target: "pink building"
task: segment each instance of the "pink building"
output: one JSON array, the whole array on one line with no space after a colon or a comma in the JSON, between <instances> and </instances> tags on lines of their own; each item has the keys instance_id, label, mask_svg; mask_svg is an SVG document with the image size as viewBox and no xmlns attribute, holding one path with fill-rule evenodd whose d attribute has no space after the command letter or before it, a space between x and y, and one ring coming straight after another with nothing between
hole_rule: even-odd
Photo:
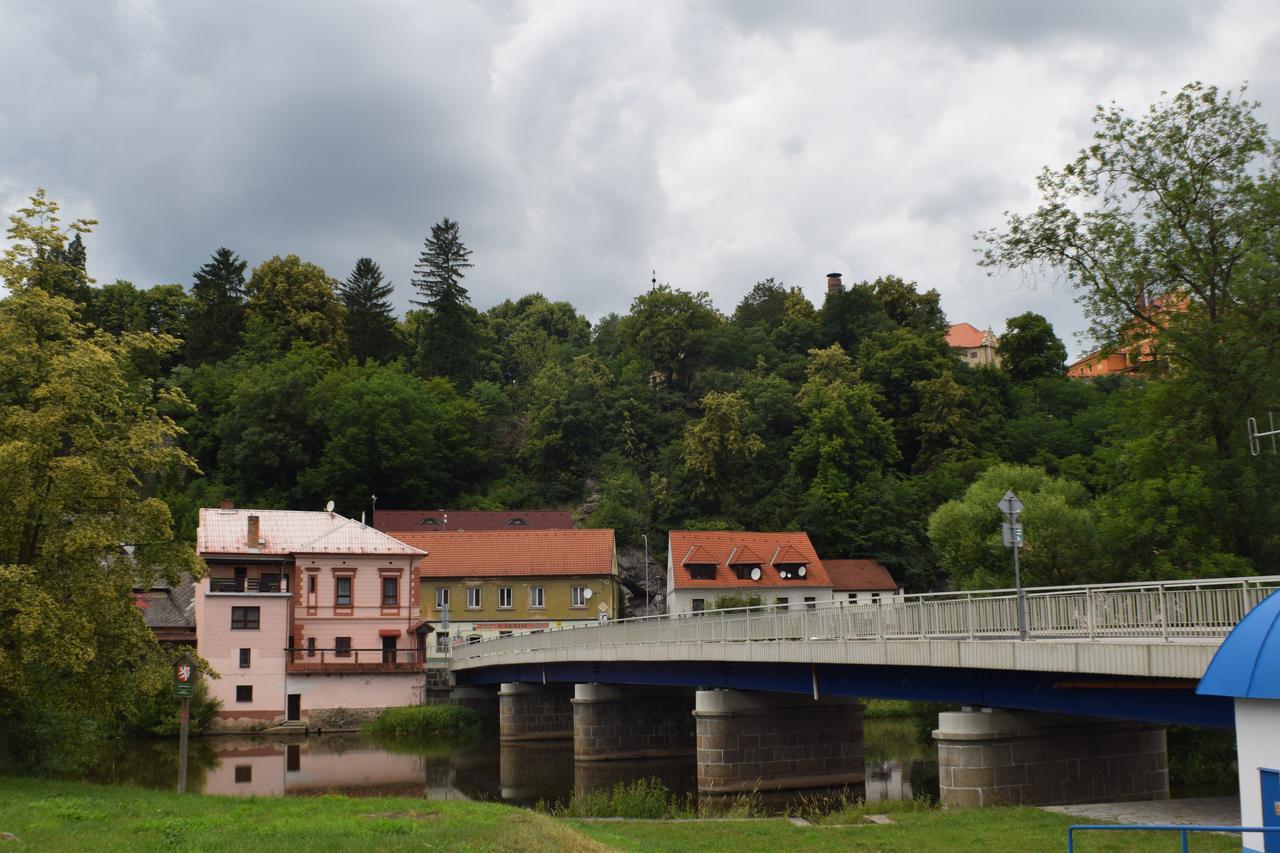
<instances>
[{"instance_id":1,"label":"pink building","mask_svg":"<svg viewBox=\"0 0 1280 853\"><path fill-rule=\"evenodd\" d=\"M425 636L431 629L418 619L418 560L427 553L361 523L330 512L251 510L226 507L201 509L196 548L210 569L196 589L197 651L222 677L208 680L209 692L223 703L216 724L223 728L249 728L293 720L333 728L336 709L346 709L345 717L369 716L377 709L418 703L422 695Z\"/></svg>"}]
</instances>

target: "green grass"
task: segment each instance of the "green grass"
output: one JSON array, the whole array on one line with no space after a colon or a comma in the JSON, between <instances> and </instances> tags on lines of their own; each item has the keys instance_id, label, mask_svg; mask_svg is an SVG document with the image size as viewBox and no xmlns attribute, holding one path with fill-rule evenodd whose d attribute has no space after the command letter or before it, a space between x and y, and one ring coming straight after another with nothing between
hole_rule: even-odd
<instances>
[{"instance_id":1,"label":"green grass","mask_svg":"<svg viewBox=\"0 0 1280 853\"><path fill-rule=\"evenodd\" d=\"M522 809L496 804L397 798L350 798L335 796L296 798L249 798L185 795L136 788L96 786L82 783L0 777L0 831L14 834L21 844L1 844L6 850L165 851L321 851L439 849L462 851L594 851L606 848L561 821Z\"/></svg>"},{"instance_id":2,"label":"green grass","mask_svg":"<svg viewBox=\"0 0 1280 853\"><path fill-rule=\"evenodd\" d=\"M794 826L785 818L761 820L665 821L560 819L504 805L405 798L349 798L340 796L267 798L217 797L24 778L0 777L0 831L14 834L20 841L3 849L123 851L313 851L443 849L454 851L555 851L559 853L608 850L681 851L805 850L880 851L887 853L1058 851L1065 849L1066 827L1080 820L1031 808L942 810L917 804L849 805L813 826ZM1177 851L1177 836L1100 833L1083 836L1076 847L1082 853L1109 851ZM1193 837L1193 851L1239 851L1237 837ZM890 813L895 823L884 827L864 822L864 813Z\"/></svg>"},{"instance_id":3,"label":"green grass","mask_svg":"<svg viewBox=\"0 0 1280 853\"><path fill-rule=\"evenodd\" d=\"M453 705L421 705L404 707L389 708L378 717L362 727L364 733L379 737L464 737L480 733L487 725L486 717L474 709Z\"/></svg>"}]
</instances>

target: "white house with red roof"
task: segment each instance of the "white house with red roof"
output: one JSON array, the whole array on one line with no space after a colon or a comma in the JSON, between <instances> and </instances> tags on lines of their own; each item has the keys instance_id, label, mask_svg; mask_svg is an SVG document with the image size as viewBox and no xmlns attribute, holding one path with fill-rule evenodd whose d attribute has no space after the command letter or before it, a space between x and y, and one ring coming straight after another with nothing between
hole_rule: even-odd
<instances>
[{"instance_id":1,"label":"white house with red roof","mask_svg":"<svg viewBox=\"0 0 1280 853\"><path fill-rule=\"evenodd\" d=\"M886 567L876 559L841 559L825 558L822 563L831 579L835 601L851 603L870 603L883 600L900 599L903 591Z\"/></svg>"},{"instance_id":2,"label":"white house with red roof","mask_svg":"<svg viewBox=\"0 0 1280 853\"><path fill-rule=\"evenodd\" d=\"M947 344L957 356L969 366L1000 366L999 341L990 328L982 330L966 322L950 325L946 338Z\"/></svg>"},{"instance_id":3,"label":"white house with red roof","mask_svg":"<svg viewBox=\"0 0 1280 853\"><path fill-rule=\"evenodd\" d=\"M671 531L668 536L667 609L670 614L693 613L712 608L716 599L724 597L759 598L763 605L795 609L833 601L832 582L805 532Z\"/></svg>"},{"instance_id":4,"label":"white house with red roof","mask_svg":"<svg viewBox=\"0 0 1280 853\"><path fill-rule=\"evenodd\" d=\"M356 521L331 512L238 509L228 506L200 509L197 549L210 571L196 586L197 651L222 677L208 681L209 693L223 703L216 722L223 728L249 728L291 721L325 725L331 710L364 711L418 703L422 689L425 634L431 630L419 619L417 562L427 553Z\"/></svg>"}]
</instances>

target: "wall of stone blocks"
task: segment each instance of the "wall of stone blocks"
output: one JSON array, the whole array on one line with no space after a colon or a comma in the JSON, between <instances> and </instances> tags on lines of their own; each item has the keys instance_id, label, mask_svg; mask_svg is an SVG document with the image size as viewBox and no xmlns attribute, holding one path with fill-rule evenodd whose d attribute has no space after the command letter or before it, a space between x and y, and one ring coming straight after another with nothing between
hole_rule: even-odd
<instances>
[{"instance_id":1,"label":"wall of stone blocks","mask_svg":"<svg viewBox=\"0 0 1280 853\"><path fill-rule=\"evenodd\" d=\"M570 739L573 735L573 707L571 703L572 687L568 685L541 685L512 683L499 686L498 709L500 739L504 741Z\"/></svg>"},{"instance_id":2,"label":"wall of stone blocks","mask_svg":"<svg viewBox=\"0 0 1280 853\"><path fill-rule=\"evenodd\" d=\"M744 691L699 691L695 708L698 791L714 794L722 793L786 791L819 788L850 788L854 796L861 796L865 778L863 747L863 707L853 700L838 698L815 700L804 695L759 693Z\"/></svg>"},{"instance_id":3,"label":"wall of stone blocks","mask_svg":"<svg viewBox=\"0 0 1280 853\"><path fill-rule=\"evenodd\" d=\"M695 748L694 691L596 684L579 684L572 699L574 752L576 761L604 761L691 755Z\"/></svg>"},{"instance_id":4,"label":"wall of stone blocks","mask_svg":"<svg viewBox=\"0 0 1280 853\"><path fill-rule=\"evenodd\" d=\"M943 722L935 733L939 751L940 798L944 805L975 806L1016 804L1055 805L1164 799L1169 796L1166 736L1162 725L1054 717L1048 715L1018 714L994 723L987 732L946 730ZM1017 729L1019 719L1027 725Z\"/></svg>"}]
</instances>

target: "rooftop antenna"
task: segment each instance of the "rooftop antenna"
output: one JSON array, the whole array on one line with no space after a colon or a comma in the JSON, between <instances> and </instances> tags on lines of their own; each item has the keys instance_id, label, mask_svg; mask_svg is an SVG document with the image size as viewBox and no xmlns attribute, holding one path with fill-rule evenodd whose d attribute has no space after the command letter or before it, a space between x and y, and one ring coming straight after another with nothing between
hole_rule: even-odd
<instances>
[{"instance_id":1,"label":"rooftop antenna","mask_svg":"<svg viewBox=\"0 0 1280 853\"><path fill-rule=\"evenodd\" d=\"M1272 454L1276 456L1277 450L1276 437L1280 432L1275 426L1273 413L1268 412L1269 431L1259 432L1256 418L1250 416L1247 420L1247 428L1251 455L1258 456L1261 452L1261 438L1270 438Z\"/></svg>"}]
</instances>

